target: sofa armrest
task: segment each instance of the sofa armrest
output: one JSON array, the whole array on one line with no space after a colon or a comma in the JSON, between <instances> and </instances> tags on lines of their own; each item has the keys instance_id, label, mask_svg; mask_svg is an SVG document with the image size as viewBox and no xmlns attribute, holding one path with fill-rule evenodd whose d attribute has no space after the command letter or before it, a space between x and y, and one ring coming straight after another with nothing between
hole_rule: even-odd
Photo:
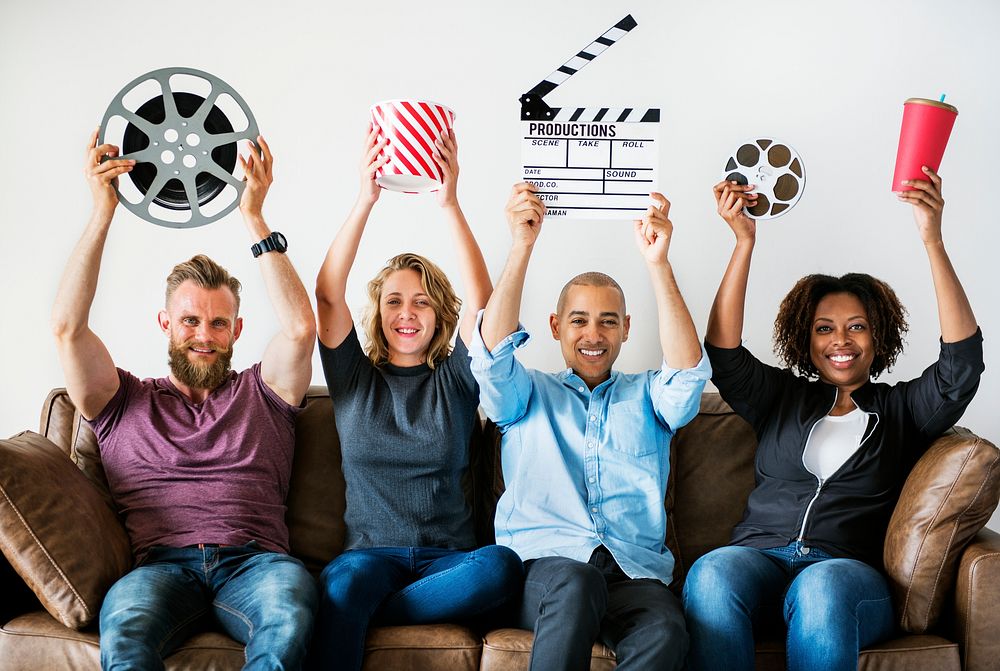
<instances>
[{"instance_id":1,"label":"sofa armrest","mask_svg":"<svg viewBox=\"0 0 1000 671\"><path fill-rule=\"evenodd\" d=\"M955 638L959 644L964 671L983 671L996 668L1000 657L1000 607L1000 533L984 528L976 535L965 549L960 559L955 594Z\"/></svg>"}]
</instances>

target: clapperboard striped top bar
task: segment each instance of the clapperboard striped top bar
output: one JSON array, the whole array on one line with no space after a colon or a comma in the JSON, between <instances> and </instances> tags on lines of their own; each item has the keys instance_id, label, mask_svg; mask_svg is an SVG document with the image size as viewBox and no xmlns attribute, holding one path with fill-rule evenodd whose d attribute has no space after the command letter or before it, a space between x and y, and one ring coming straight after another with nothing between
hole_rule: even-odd
<instances>
[{"instance_id":1,"label":"clapperboard striped top bar","mask_svg":"<svg viewBox=\"0 0 1000 671\"><path fill-rule=\"evenodd\" d=\"M658 108L639 109L631 108L609 108L589 107L567 108L551 108L541 99L571 77L638 25L630 13L575 55L520 98L522 105L521 120L539 120L581 122L659 122L660 112Z\"/></svg>"}]
</instances>

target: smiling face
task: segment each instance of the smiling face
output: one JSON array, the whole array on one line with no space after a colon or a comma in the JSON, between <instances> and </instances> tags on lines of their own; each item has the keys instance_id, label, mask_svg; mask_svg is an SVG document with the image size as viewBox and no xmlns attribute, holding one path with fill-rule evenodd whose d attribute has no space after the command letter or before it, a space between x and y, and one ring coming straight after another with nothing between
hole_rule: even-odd
<instances>
[{"instance_id":1,"label":"smiling face","mask_svg":"<svg viewBox=\"0 0 1000 671\"><path fill-rule=\"evenodd\" d=\"M414 366L426 362L427 354L437 326L437 317L430 298L422 286L420 273L408 268L392 272L385 280L379 302L382 330L387 342L390 363L400 366Z\"/></svg>"},{"instance_id":2,"label":"smiling face","mask_svg":"<svg viewBox=\"0 0 1000 671\"><path fill-rule=\"evenodd\" d=\"M870 379L875 350L870 324L864 306L858 297L851 293L829 293L817 303L812 325L810 340L811 361L818 371L821 379L848 393L861 386Z\"/></svg>"},{"instance_id":3,"label":"smiling face","mask_svg":"<svg viewBox=\"0 0 1000 671\"><path fill-rule=\"evenodd\" d=\"M237 303L234 293L227 287L206 289L189 280L179 285L172 294L165 310L160 312L158 321L162 330L169 338L170 369L175 382L194 389L211 390L218 386L229 373L234 344L242 329L242 321L237 315Z\"/></svg>"},{"instance_id":4,"label":"smiling face","mask_svg":"<svg viewBox=\"0 0 1000 671\"><path fill-rule=\"evenodd\" d=\"M617 288L609 286L572 285L567 289L560 313L550 315L550 325L553 337L560 342L562 353L566 364L592 389L609 378L612 367L619 354L622 344L627 340L630 320L625 311L623 296Z\"/></svg>"}]
</instances>

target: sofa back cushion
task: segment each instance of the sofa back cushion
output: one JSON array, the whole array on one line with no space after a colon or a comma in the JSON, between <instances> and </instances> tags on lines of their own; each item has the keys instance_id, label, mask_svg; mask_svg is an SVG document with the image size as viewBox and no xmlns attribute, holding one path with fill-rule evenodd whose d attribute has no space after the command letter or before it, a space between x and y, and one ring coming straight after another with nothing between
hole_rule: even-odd
<instances>
[{"instance_id":1,"label":"sofa back cushion","mask_svg":"<svg viewBox=\"0 0 1000 671\"><path fill-rule=\"evenodd\" d=\"M665 504L668 523L666 542L675 559L673 588L679 590L687 573L694 561L707 552L728 543L734 526L741 520L749 494L754 484L753 466L757 440L750 425L736 414L721 398L718 393L706 393L702 396L699 414L687 425L678 431L671 444L671 467Z\"/></svg>"},{"instance_id":2,"label":"sofa back cushion","mask_svg":"<svg viewBox=\"0 0 1000 671\"><path fill-rule=\"evenodd\" d=\"M959 556L972 537L989 521L1000 496L1000 449L965 429L956 427L937 440L916 464L907 479L888 527L883 556L901 628L911 633L922 634L932 628L939 619L956 579Z\"/></svg>"},{"instance_id":3,"label":"sofa back cushion","mask_svg":"<svg viewBox=\"0 0 1000 671\"><path fill-rule=\"evenodd\" d=\"M0 442L0 550L48 612L66 627L77 628L85 626L97 617L105 593L116 580L131 568L132 558L128 537L112 508L61 449L43 436L32 432L25 432Z\"/></svg>"}]
</instances>

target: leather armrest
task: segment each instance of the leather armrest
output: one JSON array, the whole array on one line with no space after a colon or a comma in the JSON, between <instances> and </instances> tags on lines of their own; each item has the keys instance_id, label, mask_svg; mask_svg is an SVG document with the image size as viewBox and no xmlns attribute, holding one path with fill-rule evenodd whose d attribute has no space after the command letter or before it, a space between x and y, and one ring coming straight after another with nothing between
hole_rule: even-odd
<instances>
[{"instance_id":1,"label":"leather armrest","mask_svg":"<svg viewBox=\"0 0 1000 671\"><path fill-rule=\"evenodd\" d=\"M972 539L960 558L955 594L955 637L959 645L965 671L984 671L997 668L1000 657L1000 568L1000 533L984 528Z\"/></svg>"}]
</instances>

